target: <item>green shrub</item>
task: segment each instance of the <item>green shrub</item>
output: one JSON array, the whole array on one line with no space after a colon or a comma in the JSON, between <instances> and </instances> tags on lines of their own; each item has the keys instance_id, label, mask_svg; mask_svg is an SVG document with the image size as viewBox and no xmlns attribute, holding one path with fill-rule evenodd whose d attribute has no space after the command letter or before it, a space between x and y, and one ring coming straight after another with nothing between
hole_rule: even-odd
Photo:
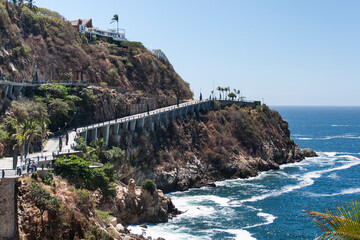
<instances>
[{"instance_id":1,"label":"green shrub","mask_svg":"<svg viewBox=\"0 0 360 240\"><path fill-rule=\"evenodd\" d=\"M221 110L221 102L216 100L213 102L214 106L213 104L214 110L219 111L217 110Z\"/></svg>"},{"instance_id":2,"label":"green shrub","mask_svg":"<svg viewBox=\"0 0 360 240\"><path fill-rule=\"evenodd\" d=\"M50 185L54 182L53 177L54 177L53 173L48 172L47 175L45 175L42 179L42 180L45 184Z\"/></svg>"},{"instance_id":3,"label":"green shrub","mask_svg":"<svg viewBox=\"0 0 360 240\"><path fill-rule=\"evenodd\" d=\"M78 187L83 187L90 190L95 190L99 188L105 196L113 196L116 194L116 190L114 186L115 176L114 170L114 166L110 164L105 164L104 167L91 169L90 166L92 162L84 160L84 159L72 154L69 158L64 157L56 159L55 165L56 173L67 179Z\"/></svg>"},{"instance_id":4,"label":"green shrub","mask_svg":"<svg viewBox=\"0 0 360 240\"><path fill-rule=\"evenodd\" d=\"M109 212L100 210L96 209L98 210L95 210L97 216L106 221L110 220L112 217Z\"/></svg>"},{"instance_id":5,"label":"green shrub","mask_svg":"<svg viewBox=\"0 0 360 240\"><path fill-rule=\"evenodd\" d=\"M84 209L87 208L93 208L92 197L91 193L88 191L84 189L76 189L75 191L79 199L78 206L79 204L79 207Z\"/></svg>"},{"instance_id":6,"label":"green shrub","mask_svg":"<svg viewBox=\"0 0 360 240\"><path fill-rule=\"evenodd\" d=\"M40 85L36 90L36 95L39 95L45 97L56 98L60 98L64 99L68 94L68 92L69 88L59 84L42 84L44 85Z\"/></svg>"},{"instance_id":7,"label":"green shrub","mask_svg":"<svg viewBox=\"0 0 360 240\"><path fill-rule=\"evenodd\" d=\"M156 184L151 180L150 179L146 179L142 184L141 187L146 190L147 190L151 193L153 193L154 192L156 188Z\"/></svg>"},{"instance_id":8,"label":"green shrub","mask_svg":"<svg viewBox=\"0 0 360 240\"><path fill-rule=\"evenodd\" d=\"M30 194L31 199L34 204L40 211L42 225L43 227L43 213L48 210L49 216L56 217L57 213L59 212L60 206L60 201L57 197L53 196L39 185L35 180L32 180L31 182L29 195Z\"/></svg>"},{"instance_id":9,"label":"green shrub","mask_svg":"<svg viewBox=\"0 0 360 240\"><path fill-rule=\"evenodd\" d=\"M112 149L108 150L105 152L105 156L106 160L112 163L122 164L125 157L125 151L120 148L116 147L113 146Z\"/></svg>"}]
</instances>

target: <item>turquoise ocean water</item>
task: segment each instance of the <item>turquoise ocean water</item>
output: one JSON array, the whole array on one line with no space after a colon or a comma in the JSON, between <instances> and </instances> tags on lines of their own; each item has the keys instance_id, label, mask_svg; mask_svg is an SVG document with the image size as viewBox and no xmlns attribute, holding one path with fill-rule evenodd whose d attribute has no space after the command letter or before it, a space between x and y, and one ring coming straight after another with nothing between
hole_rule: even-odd
<instances>
[{"instance_id":1,"label":"turquoise ocean water","mask_svg":"<svg viewBox=\"0 0 360 240\"><path fill-rule=\"evenodd\" d=\"M360 189L359 179L360 171L360 107L271 107L279 112L289 122L292 139L302 148L310 147L318 153L319 157L306 159L301 162L281 166L280 170L273 170L262 173L255 178L230 180L217 182L217 188L204 188L168 194L172 199L177 208L185 212L167 223L152 225L146 230L146 236L161 237L168 239L299 239L314 239L319 232L310 222L303 210L323 211L327 208L333 210L340 204L359 199ZM143 233L140 227L129 227L134 233Z\"/></svg>"}]
</instances>

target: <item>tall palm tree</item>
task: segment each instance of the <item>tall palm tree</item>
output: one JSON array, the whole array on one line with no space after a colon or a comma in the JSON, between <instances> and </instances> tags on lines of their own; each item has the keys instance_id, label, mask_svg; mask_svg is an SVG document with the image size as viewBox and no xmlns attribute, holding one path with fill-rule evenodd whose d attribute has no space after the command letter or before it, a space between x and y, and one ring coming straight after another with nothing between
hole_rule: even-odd
<instances>
[{"instance_id":1,"label":"tall palm tree","mask_svg":"<svg viewBox=\"0 0 360 240\"><path fill-rule=\"evenodd\" d=\"M15 144L13 148L14 150L17 148L18 148L21 156L21 161L23 161L23 157L25 152L26 139L26 135L27 129L25 124L23 123L17 126L16 131L16 132L14 135L14 139L15 139L17 143Z\"/></svg>"},{"instance_id":2,"label":"tall palm tree","mask_svg":"<svg viewBox=\"0 0 360 240\"><path fill-rule=\"evenodd\" d=\"M27 4L26 4L30 10L33 10L31 11L36 12L37 8L34 4L35 4L35 1L33 0L26 0L27 2Z\"/></svg>"},{"instance_id":3,"label":"tall palm tree","mask_svg":"<svg viewBox=\"0 0 360 240\"><path fill-rule=\"evenodd\" d=\"M117 22L117 34L119 31L119 19L118 14L115 14L111 20L113 21L110 23L110 24L114 22Z\"/></svg>"},{"instance_id":4,"label":"tall palm tree","mask_svg":"<svg viewBox=\"0 0 360 240\"><path fill-rule=\"evenodd\" d=\"M357 200L345 206L340 206L336 209L339 210L335 213L329 210L326 210L326 213L322 213L311 211L306 211L310 216L315 218L312 222L315 226L319 227L323 234L316 239L322 240L325 239L360 239L360 212Z\"/></svg>"},{"instance_id":5,"label":"tall palm tree","mask_svg":"<svg viewBox=\"0 0 360 240\"><path fill-rule=\"evenodd\" d=\"M26 155L28 155L30 150L30 146L34 138L39 137L40 129L38 124L37 123L37 122L30 120L25 120L24 123L26 128L25 137L26 144L27 148L26 151Z\"/></svg>"},{"instance_id":6,"label":"tall palm tree","mask_svg":"<svg viewBox=\"0 0 360 240\"><path fill-rule=\"evenodd\" d=\"M223 89L219 86L218 85L217 90L218 90L220 95L222 95L220 93L222 90ZM220 98L221 100L221 97Z\"/></svg>"},{"instance_id":7,"label":"tall palm tree","mask_svg":"<svg viewBox=\"0 0 360 240\"><path fill-rule=\"evenodd\" d=\"M238 101L240 98L241 94L240 90L236 90L238 91L236 92L238 96Z\"/></svg>"}]
</instances>

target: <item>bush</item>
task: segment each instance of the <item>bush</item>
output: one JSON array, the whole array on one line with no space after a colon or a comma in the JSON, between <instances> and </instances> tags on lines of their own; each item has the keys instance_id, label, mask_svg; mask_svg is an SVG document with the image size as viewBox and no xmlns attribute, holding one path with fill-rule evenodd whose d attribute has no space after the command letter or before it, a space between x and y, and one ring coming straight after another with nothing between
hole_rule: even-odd
<instances>
[{"instance_id":1,"label":"bush","mask_svg":"<svg viewBox=\"0 0 360 240\"><path fill-rule=\"evenodd\" d=\"M214 110L219 111L217 110L221 110L221 102L216 100L212 103L214 104Z\"/></svg>"},{"instance_id":2,"label":"bush","mask_svg":"<svg viewBox=\"0 0 360 240\"><path fill-rule=\"evenodd\" d=\"M59 211L60 207L60 201L57 197L53 196L39 185L35 180L32 180L30 187L30 197L35 206L40 210L42 226L42 228L44 224L43 221L43 213L48 210L49 215L53 217L57 217L56 216Z\"/></svg>"},{"instance_id":3,"label":"bush","mask_svg":"<svg viewBox=\"0 0 360 240\"><path fill-rule=\"evenodd\" d=\"M110 164L105 164L104 167L91 169L90 166L92 162L84 160L84 159L74 155L72 155L68 158L64 157L56 160L55 165L56 173L67 179L73 183L78 187L83 187L89 190L95 190L99 188L105 196L113 196L116 194L116 190L114 186L115 177L114 170L114 166Z\"/></svg>"},{"instance_id":4,"label":"bush","mask_svg":"<svg viewBox=\"0 0 360 240\"><path fill-rule=\"evenodd\" d=\"M43 84L36 89L38 95L45 97L57 98L61 98L64 99L68 94L68 88L59 84Z\"/></svg>"},{"instance_id":5,"label":"bush","mask_svg":"<svg viewBox=\"0 0 360 240\"><path fill-rule=\"evenodd\" d=\"M116 147L113 146L112 149L108 150L105 152L105 156L106 160L112 163L122 164L125 157L125 151L120 148Z\"/></svg>"},{"instance_id":6,"label":"bush","mask_svg":"<svg viewBox=\"0 0 360 240\"><path fill-rule=\"evenodd\" d=\"M44 176L42 180L45 184L50 185L54 182L53 177L54 177L53 173L48 172L47 175Z\"/></svg>"},{"instance_id":7,"label":"bush","mask_svg":"<svg viewBox=\"0 0 360 240\"><path fill-rule=\"evenodd\" d=\"M76 189L75 191L78 197L79 201L78 203L78 207L81 209L85 209L87 208L91 209L93 208L92 197L91 193L84 189Z\"/></svg>"},{"instance_id":8,"label":"bush","mask_svg":"<svg viewBox=\"0 0 360 240\"><path fill-rule=\"evenodd\" d=\"M151 180L150 179L146 179L142 184L141 187L146 190L147 190L151 193L153 193L154 192L156 188L156 184Z\"/></svg>"}]
</instances>

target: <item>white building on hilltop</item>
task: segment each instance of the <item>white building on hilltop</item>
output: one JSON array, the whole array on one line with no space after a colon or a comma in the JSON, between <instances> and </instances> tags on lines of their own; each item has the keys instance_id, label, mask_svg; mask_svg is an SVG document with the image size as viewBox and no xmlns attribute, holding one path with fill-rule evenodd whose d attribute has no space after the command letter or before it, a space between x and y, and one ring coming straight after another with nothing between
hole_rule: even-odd
<instances>
[{"instance_id":1,"label":"white building on hilltop","mask_svg":"<svg viewBox=\"0 0 360 240\"><path fill-rule=\"evenodd\" d=\"M115 41L128 41L125 36L125 29L119 29L119 31L111 29L106 30L108 31L97 29L99 28L94 28L92 24L92 19L77 19L79 20L75 20L71 21L71 25L77 29L80 33L84 32L87 36L91 37L94 33L99 39L106 41L110 39L114 40Z\"/></svg>"}]
</instances>

